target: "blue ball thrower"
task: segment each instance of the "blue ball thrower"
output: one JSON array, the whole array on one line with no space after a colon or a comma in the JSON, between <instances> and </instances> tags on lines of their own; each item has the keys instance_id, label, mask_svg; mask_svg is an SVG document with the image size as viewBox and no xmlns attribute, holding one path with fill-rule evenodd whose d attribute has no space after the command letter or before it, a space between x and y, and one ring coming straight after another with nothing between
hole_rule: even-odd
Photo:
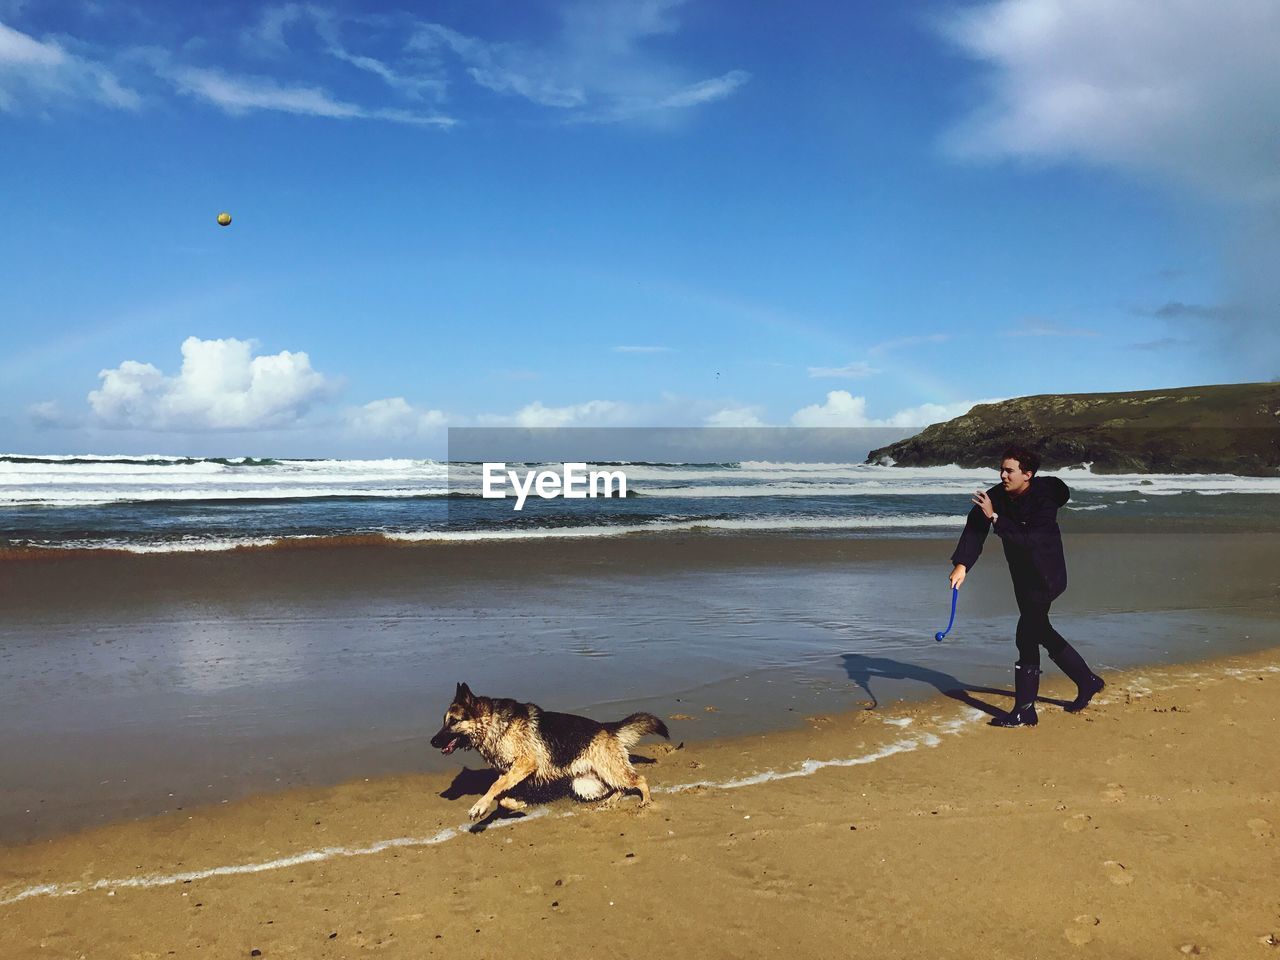
<instances>
[{"instance_id":1,"label":"blue ball thrower","mask_svg":"<svg viewBox=\"0 0 1280 960\"><path fill-rule=\"evenodd\" d=\"M935 633L934 637L935 641L940 642L944 639L951 629L954 624L958 597L958 588L953 587L951 601L951 610L950 619L947 628L943 631Z\"/></svg>"}]
</instances>

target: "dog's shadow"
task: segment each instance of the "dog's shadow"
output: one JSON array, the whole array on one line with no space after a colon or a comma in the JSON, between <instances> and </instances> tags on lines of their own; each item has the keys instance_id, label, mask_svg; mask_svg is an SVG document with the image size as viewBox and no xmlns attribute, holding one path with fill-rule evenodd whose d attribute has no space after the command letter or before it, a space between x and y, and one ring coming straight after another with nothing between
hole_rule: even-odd
<instances>
[{"instance_id":1,"label":"dog's shadow","mask_svg":"<svg viewBox=\"0 0 1280 960\"><path fill-rule=\"evenodd\" d=\"M847 676L865 690L875 707L879 702L871 687L872 680L910 680L930 684L944 695L994 717L1004 717L1008 712L974 696L980 694L1010 698L1014 697L1014 690L968 684L950 674L917 665L881 657L874 657L861 654L843 654L841 658ZM1066 706L1068 702L1039 696L1038 701Z\"/></svg>"},{"instance_id":2,"label":"dog's shadow","mask_svg":"<svg viewBox=\"0 0 1280 960\"><path fill-rule=\"evenodd\" d=\"M439 794L442 799L455 800L472 796L483 796L499 777L497 771L488 768L474 769L464 766L446 789ZM525 781L505 794L528 803L544 803L569 793L567 784L558 792L548 791L548 787L557 785L534 785ZM467 827L470 833L482 833L499 820L518 820L527 815L524 811L509 811L496 805L494 810L483 819Z\"/></svg>"},{"instance_id":3,"label":"dog's shadow","mask_svg":"<svg viewBox=\"0 0 1280 960\"><path fill-rule=\"evenodd\" d=\"M447 800L456 800L466 796L480 796L487 792L497 779L498 775L496 771L491 769L472 769L464 766L451 783L439 796Z\"/></svg>"},{"instance_id":4,"label":"dog's shadow","mask_svg":"<svg viewBox=\"0 0 1280 960\"><path fill-rule=\"evenodd\" d=\"M439 794L442 799L455 800L468 796L483 796L497 779L498 773L491 768L473 769L464 766L446 789ZM517 799L532 803L542 803L567 797L577 799L570 789L570 781L566 779L545 784L534 784L526 780L507 793ZM653 764L658 762L653 758L632 754L630 760L632 764Z\"/></svg>"},{"instance_id":5,"label":"dog's shadow","mask_svg":"<svg viewBox=\"0 0 1280 960\"><path fill-rule=\"evenodd\" d=\"M575 796L570 787L570 780L565 779L545 784L536 784L529 781L523 782L505 794L531 805L540 805L567 798L577 803L592 803ZM498 773L491 768L473 769L464 766L446 789L439 794L442 799L455 800L471 796L483 796L498 778ZM498 820L519 819L528 815L524 812L507 810L499 806L483 820L471 826L469 830L474 833L481 833ZM632 764L648 764L657 763L655 759L638 755L630 755Z\"/></svg>"}]
</instances>

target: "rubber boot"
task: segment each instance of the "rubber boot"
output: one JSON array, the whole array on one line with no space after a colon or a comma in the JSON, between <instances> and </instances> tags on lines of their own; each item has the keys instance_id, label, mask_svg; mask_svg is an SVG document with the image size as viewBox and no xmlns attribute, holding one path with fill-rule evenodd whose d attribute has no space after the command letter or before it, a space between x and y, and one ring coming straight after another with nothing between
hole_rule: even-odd
<instances>
[{"instance_id":1,"label":"rubber boot","mask_svg":"<svg viewBox=\"0 0 1280 960\"><path fill-rule=\"evenodd\" d=\"M997 717L991 721L991 726L1004 727L1035 726L1038 722L1035 706L1041 672L1039 666L1018 664L1015 667L1015 709L1002 717Z\"/></svg>"},{"instance_id":2,"label":"rubber boot","mask_svg":"<svg viewBox=\"0 0 1280 960\"><path fill-rule=\"evenodd\" d=\"M1065 707L1065 711L1073 713L1081 711L1087 706L1092 698L1105 687L1105 680L1093 673L1080 654L1068 643L1055 655L1050 657L1068 677L1076 683L1078 690L1076 699Z\"/></svg>"}]
</instances>

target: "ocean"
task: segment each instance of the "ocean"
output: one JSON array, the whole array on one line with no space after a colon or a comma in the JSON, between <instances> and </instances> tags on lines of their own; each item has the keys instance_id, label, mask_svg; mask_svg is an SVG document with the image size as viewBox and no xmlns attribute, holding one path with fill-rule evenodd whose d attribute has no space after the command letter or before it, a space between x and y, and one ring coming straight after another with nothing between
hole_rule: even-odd
<instances>
[{"instance_id":1,"label":"ocean","mask_svg":"<svg viewBox=\"0 0 1280 960\"><path fill-rule=\"evenodd\" d=\"M601 467L626 473L629 495L626 499L544 500L532 495L518 512L513 501L480 497L481 465L410 459L342 460L152 456L0 455L0 549L19 547L58 549L113 549L137 552L211 551L279 545L302 539L384 538L389 541L461 541L700 532L710 534L744 532L816 537L936 536L956 527L969 507L969 494L997 482L996 472L955 467L911 468L845 463L621 463ZM1280 479L1209 475L1100 475L1082 467L1053 472L1068 482L1074 496L1062 514L1063 523L1093 529L1101 522L1145 529L1280 529Z\"/></svg>"}]
</instances>

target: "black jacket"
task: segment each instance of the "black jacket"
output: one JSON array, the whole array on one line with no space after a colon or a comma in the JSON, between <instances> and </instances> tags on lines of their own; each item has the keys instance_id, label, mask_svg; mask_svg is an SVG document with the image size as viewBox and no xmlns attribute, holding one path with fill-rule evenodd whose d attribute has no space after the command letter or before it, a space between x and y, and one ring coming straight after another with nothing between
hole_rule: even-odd
<instances>
[{"instance_id":1,"label":"black jacket","mask_svg":"<svg viewBox=\"0 0 1280 960\"><path fill-rule=\"evenodd\" d=\"M974 505L967 518L966 525L951 559L952 564L962 564L970 571L980 555L989 530L993 529L1001 539L1016 593L1029 600L1048 603L1063 593L1068 582L1060 530L1056 518L1057 510L1071 498L1067 485L1057 477L1036 475L1032 479L1028 491L1019 497L1010 497L999 483L987 491L999 520L992 526L979 506Z\"/></svg>"}]
</instances>

